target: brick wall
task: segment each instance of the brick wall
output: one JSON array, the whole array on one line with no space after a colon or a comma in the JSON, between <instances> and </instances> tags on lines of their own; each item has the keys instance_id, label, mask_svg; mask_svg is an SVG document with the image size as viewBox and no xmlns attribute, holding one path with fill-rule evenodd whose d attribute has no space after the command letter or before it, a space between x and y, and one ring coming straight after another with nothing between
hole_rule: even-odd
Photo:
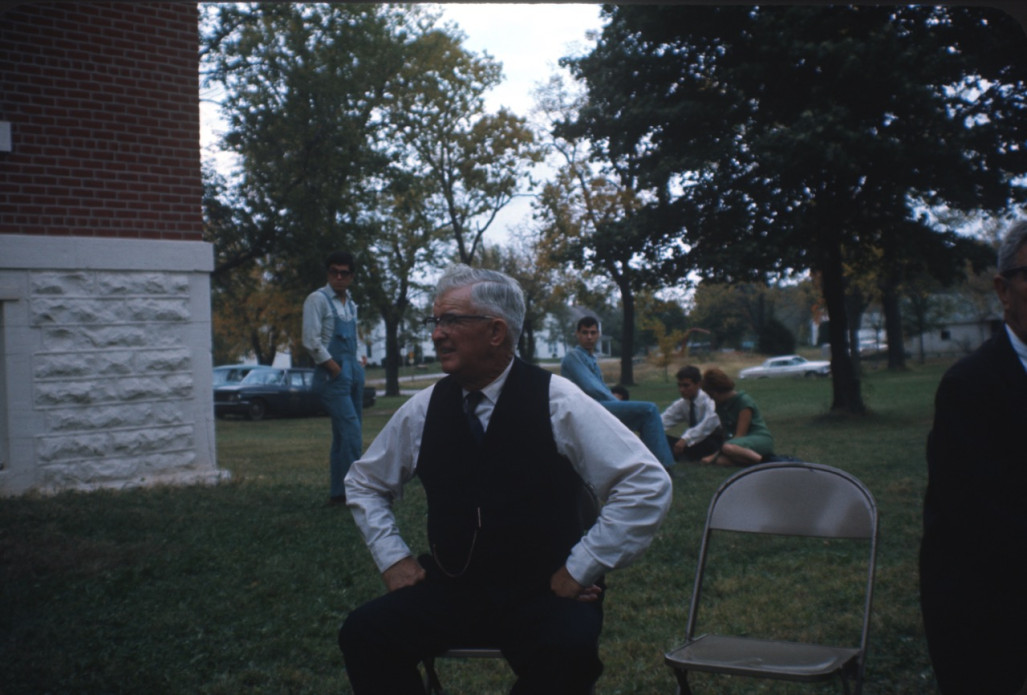
<instances>
[{"instance_id":1,"label":"brick wall","mask_svg":"<svg viewBox=\"0 0 1027 695\"><path fill-rule=\"evenodd\" d=\"M37 2L11 6L0 12L0 121L10 121L13 152L0 153L0 234L201 240L201 186L199 141L198 14L196 3Z\"/></svg>"}]
</instances>

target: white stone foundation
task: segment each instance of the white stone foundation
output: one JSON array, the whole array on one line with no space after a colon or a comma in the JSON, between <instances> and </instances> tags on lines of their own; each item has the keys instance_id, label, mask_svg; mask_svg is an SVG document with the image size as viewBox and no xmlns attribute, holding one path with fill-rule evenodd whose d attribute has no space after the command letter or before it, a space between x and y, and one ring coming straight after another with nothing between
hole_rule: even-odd
<instances>
[{"instance_id":1,"label":"white stone foundation","mask_svg":"<svg viewBox=\"0 0 1027 695\"><path fill-rule=\"evenodd\" d=\"M216 465L211 375L211 331L209 274L213 267L212 247L208 243L125 239L0 235L0 495L146 485L212 483L229 477Z\"/></svg>"}]
</instances>

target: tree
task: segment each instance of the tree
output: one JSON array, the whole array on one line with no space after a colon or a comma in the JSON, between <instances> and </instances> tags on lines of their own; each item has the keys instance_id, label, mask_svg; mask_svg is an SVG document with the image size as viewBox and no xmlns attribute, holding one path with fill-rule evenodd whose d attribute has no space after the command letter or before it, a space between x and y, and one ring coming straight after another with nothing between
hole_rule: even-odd
<instances>
[{"instance_id":1,"label":"tree","mask_svg":"<svg viewBox=\"0 0 1027 695\"><path fill-rule=\"evenodd\" d=\"M801 324L808 320L811 304L809 296L809 283L786 287L772 286L762 283L729 283L703 281L698 286L693 299L694 305L689 315L690 322L711 331L716 345L742 347L746 342L754 343L760 352L778 354L795 351L795 335ZM786 320L794 329L785 325Z\"/></svg>"},{"instance_id":2,"label":"tree","mask_svg":"<svg viewBox=\"0 0 1027 695\"><path fill-rule=\"evenodd\" d=\"M404 168L421 172L433 188L424 203L431 208L430 216L446 224L461 262L472 264L484 237L497 215L519 192L530 168L542 155L534 145L534 135L523 119L503 108L493 115L485 112L483 94L501 81L501 66L486 55L477 56L460 46L465 37L454 28L426 30L406 48L406 66L388 93L388 117L382 140L396 143L392 155Z\"/></svg>"},{"instance_id":3,"label":"tree","mask_svg":"<svg viewBox=\"0 0 1027 695\"><path fill-rule=\"evenodd\" d=\"M225 223L213 228L218 265L214 275L240 272L265 257L276 261L265 269L266 281L298 304L323 276L322 259L333 248L349 248L363 269L351 288L356 299L382 317L386 332L386 394L398 394L399 334L421 287L413 279L423 277L448 238L454 241L462 261L471 262L490 223L517 192L527 167L537 156L531 146L533 136L522 120L507 112L485 114L482 94L500 80L500 65L462 49L462 38L452 27L437 28L438 12L416 6L266 3L218 6L204 23L204 62L208 83L219 83L225 95L222 108L230 126L223 143L240 158L241 172L212 211Z\"/></svg>"},{"instance_id":4,"label":"tree","mask_svg":"<svg viewBox=\"0 0 1027 695\"><path fill-rule=\"evenodd\" d=\"M373 214L376 231L362 260L365 273L376 281L365 284L365 293L370 305L385 323L385 395L399 395L399 370L402 363L400 335L404 322L411 323L416 320L411 314L413 302L418 296L426 296L430 290L424 282L416 279L424 276L425 269L434 265L443 245L443 232L429 216L424 205L423 179L393 174L391 186L380 195Z\"/></svg>"},{"instance_id":5,"label":"tree","mask_svg":"<svg viewBox=\"0 0 1027 695\"><path fill-rule=\"evenodd\" d=\"M1015 180L1027 170L1023 142L1025 103L1024 37L1020 26L995 10L947 7L708 7L620 5L604 8L607 23L593 52L565 62L588 86L588 103L576 124L603 156L625 164L651 198L647 212L687 250L677 259L678 273L698 270L727 282L810 270L818 274L830 320L834 411L861 412L865 409L847 335L844 264L880 247L898 266L912 258L953 255L950 235L936 233L917 212L923 206L999 210L1024 197Z\"/></svg>"},{"instance_id":6,"label":"tree","mask_svg":"<svg viewBox=\"0 0 1027 695\"><path fill-rule=\"evenodd\" d=\"M603 276L610 279L619 291L622 309L620 384L633 385L633 359L635 352L635 297L638 292L659 287L664 279L659 266L651 261L666 256L666 250L655 243L662 239L638 212L644 206L634 179L626 167L604 160L597 167L582 139L568 124L581 107L581 102L568 94L559 80L555 79L537 93L539 109L548 116L552 129L551 147L562 159L562 166L553 179L546 183L535 205L543 245L558 259L585 273Z\"/></svg>"},{"instance_id":7,"label":"tree","mask_svg":"<svg viewBox=\"0 0 1027 695\"><path fill-rule=\"evenodd\" d=\"M205 82L219 85L224 95L221 110L229 126L222 145L238 156L241 169L232 185L247 223L237 236L237 243L219 260L236 268L265 256L284 260L275 279L279 286L300 296L310 289L311 278L321 279L323 256L335 247L361 251L368 233L361 216L371 194L367 187L390 163L376 146L385 91L403 64L404 36L415 16L385 5L256 3L206 6L210 15L203 35Z\"/></svg>"},{"instance_id":8,"label":"tree","mask_svg":"<svg viewBox=\"0 0 1027 695\"><path fill-rule=\"evenodd\" d=\"M323 257L333 249L346 248L365 260L374 229L366 212L391 161L379 151L377 135L387 87L403 65L404 36L415 27L419 14L385 6L256 3L203 6L201 42L205 85L217 85L224 96L220 108L229 126L221 146L237 155L240 166L229 183L213 179L205 201L209 238L215 246L215 285L230 286L243 277L264 285L251 296L300 308L307 293L324 280ZM290 326L270 322L259 329L267 336L281 335L301 362L306 358L299 341L299 318ZM371 284L360 274L351 290L359 304ZM274 321L279 314L264 312L261 320Z\"/></svg>"},{"instance_id":9,"label":"tree","mask_svg":"<svg viewBox=\"0 0 1027 695\"><path fill-rule=\"evenodd\" d=\"M662 301L650 296L644 296L641 305L642 325L646 333L650 334L657 350L655 364L663 368L664 381L669 381L669 366L676 356L683 354L688 333L683 327L683 313L680 306L672 302Z\"/></svg>"},{"instance_id":10,"label":"tree","mask_svg":"<svg viewBox=\"0 0 1027 695\"><path fill-rule=\"evenodd\" d=\"M253 264L248 272L233 273L229 282L215 284L212 294L212 311L213 333L216 337L215 356L218 362L236 362L250 354L261 364L272 365L278 350L300 341L301 306L291 301L265 281L263 266Z\"/></svg>"},{"instance_id":11,"label":"tree","mask_svg":"<svg viewBox=\"0 0 1027 695\"><path fill-rule=\"evenodd\" d=\"M951 317L953 311L956 307L955 303L941 293L942 285L929 275L923 275L907 284L904 299L909 311L903 312L906 319L905 330L911 335L917 337L919 364L925 363L924 335L943 326L945 319Z\"/></svg>"}]
</instances>

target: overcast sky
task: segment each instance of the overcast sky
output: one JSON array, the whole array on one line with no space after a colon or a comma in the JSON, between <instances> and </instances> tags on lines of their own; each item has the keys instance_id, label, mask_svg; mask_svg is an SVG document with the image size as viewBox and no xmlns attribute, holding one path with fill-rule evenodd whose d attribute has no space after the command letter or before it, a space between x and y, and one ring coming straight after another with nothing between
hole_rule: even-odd
<instances>
[{"instance_id":1,"label":"overcast sky","mask_svg":"<svg viewBox=\"0 0 1027 695\"><path fill-rule=\"evenodd\" d=\"M545 81L557 68L557 60L565 55L581 53L590 44L586 40L586 32L600 28L599 5L591 4L473 4L452 3L443 5L445 18L456 22L467 35L466 49L478 53L484 51L503 64L504 83L488 94L488 105L491 111L505 105L517 114L525 115L532 105L531 92L537 83Z\"/></svg>"},{"instance_id":2,"label":"overcast sky","mask_svg":"<svg viewBox=\"0 0 1027 695\"><path fill-rule=\"evenodd\" d=\"M452 3L443 5L444 19L456 22L467 36L464 47L475 53L486 52L503 65L503 83L485 95L487 108L491 112L505 106L518 115L527 116L533 105L532 90L558 70L557 61L566 55L583 53L590 45L585 33L601 28L599 4L475 4ZM505 244L509 239L509 231L528 223L531 212L529 198L517 198L503 210L485 235L485 241L490 244Z\"/></svg>"}]
</instances>

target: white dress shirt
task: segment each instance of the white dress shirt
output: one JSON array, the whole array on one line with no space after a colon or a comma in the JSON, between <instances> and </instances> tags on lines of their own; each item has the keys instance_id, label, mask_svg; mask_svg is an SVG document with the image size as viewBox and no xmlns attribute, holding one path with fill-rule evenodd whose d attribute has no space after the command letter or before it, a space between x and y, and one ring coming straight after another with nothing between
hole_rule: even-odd
<instances>
[{"instance_id":1,"label":"white dress shirt","mask_svg":"<svg viewBox=\"0 0 1027 695\"><path fill-rule=\"evenodd\" d=\"M606 501L596 522L571 552L565 564L571 576L582 586L590 586L606 571L629 564L648 547L671 504L671 481L664 468L634 434L610 413L568 380L553 374L549 391L550 414L557 451L565 457L601 501ZM347 503L380 571L413 554L400 535L391 504L402 497L403 486L415 475L424 422L434 385L416 394L401 406L346 476ZM475 410L485 428L509 372L510 365L498 379L483 389L485 397Z\"/></svg>"},{"instance_id":2,"label":"white dress shirt","mask_svg":"<svg viewBox=\"0 0 1027 695\"><path fill-rule=\"evenodd\" d=\"M720 425L720 420L715 408L715 404L708 394L700 389L695 399L696 413L696 425L685 429L680 438L685 440L685 446L693 446L710 436ZM688 399L680 398L669 406L661 415L664 430L689 422L690 403Z\"/></svg>"}]
</instances>

